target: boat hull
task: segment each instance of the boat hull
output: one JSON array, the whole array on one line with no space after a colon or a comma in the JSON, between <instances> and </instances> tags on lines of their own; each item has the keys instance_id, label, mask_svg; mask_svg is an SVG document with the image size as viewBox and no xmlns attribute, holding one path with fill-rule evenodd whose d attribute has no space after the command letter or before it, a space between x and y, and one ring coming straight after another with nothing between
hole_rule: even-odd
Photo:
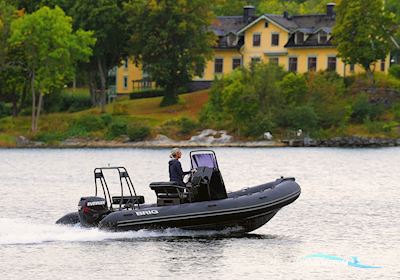
<instances>
[{"instance_id":1,"label":"boat hull","mask_svg":"<svg viewBox=\"0 0 400 280\"><path fill-rule=\"evenodd\" d=\"M300 186L292 179L281 179L274 182L243 190L230 194L227 199L193 203L179 205L156 207L145 207L136 210L118 211L112 213L105 217L99 224L100 228L109 230L118 231L149 229L179 228L190 230L222 230L228 228L240 232L250 232L266 224L280 209L296 200L300 194Z\"/></svg>"},{"instance_id":2,"label":"boat hull","mask_svg":"<svg viewBox=\"0 0 400 280\"><path fill-rule=\"evenodd\" d=\"M274 217L281 208L295 201L299 196L301 192L300 187L293 178L281 178L276 181L230 193L226 199L181 204L168 206L146 205L141 205L139 209L131 210L116 210L107 215L100 221L98 225L93 225L105 230L116 231L123 231L147 229L155 229L178 228L188 230L221 230L228 229L233 232L251 232L267 223L270 219ZM77 223L79 220L78 212L66 214L56 222L60 224L66 224Z\"/></svg>"}]
</instances>

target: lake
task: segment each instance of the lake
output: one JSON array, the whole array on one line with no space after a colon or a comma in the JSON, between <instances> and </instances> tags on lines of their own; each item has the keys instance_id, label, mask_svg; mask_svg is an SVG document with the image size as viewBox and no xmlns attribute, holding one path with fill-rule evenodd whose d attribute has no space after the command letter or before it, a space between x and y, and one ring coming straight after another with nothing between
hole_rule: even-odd
<instances>
[{"instance_id":1,"label":"lake","mask_svg":"<svg viewBox=\"0 0 400 280\"><path fill-rule=\"evenodd\" d=\"M298 200L283 209L268 223L254 232L241 236L232 236L225 232L195 232L172 229L161 231L144 231L111 233L94 229L55 225L55 221L68 212L75 211L80 197L94 194L93 168L103 166L125 166L129 172L137 192L145 196L147 202L156 202L155 196L148 186L150 182L168 180L169 149L0 149L0 251L0 274L2 279L116 279L123 277L130 279L185 279L193 277L199 279L400 279L400 148L354 149L328 148L215 148L219 164L228 192L274 180L281 176L293 176L303 189ZM189 168L189 149L183 149L182 165L185 171Z\"/></svg>"}]
</instances>

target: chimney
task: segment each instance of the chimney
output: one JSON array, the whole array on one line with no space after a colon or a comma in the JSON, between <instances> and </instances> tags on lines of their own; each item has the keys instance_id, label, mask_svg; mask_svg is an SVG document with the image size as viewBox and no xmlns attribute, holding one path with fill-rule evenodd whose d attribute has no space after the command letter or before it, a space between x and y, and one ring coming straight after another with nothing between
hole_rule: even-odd
<instances>
[{"instance_id":1,"label":"chimney","mask_svg":"<svg viewBox=\"0 0 400 280\"><path fill-rule=\"evenodd\" d=\"M327 16L332 17L336 16L335 15L334 9L336 5L337 4L330 2L332 3L327 3L326 6L326 12Z\"/></svg>"},{"instance_id":2,"label":"chimney","mask_svg":"<svg viewBox=\"0 0 400 280\"><path fill-rule=\"evenodd\" d=\"M286 11L283 12L283 16L285 19L289 19L289 13Z\"/></svg>"},{"instance_id":3,"label":"chimney","mask_svg":"<svg viewBox=\"0 0 400 280\"><path fill-rule=\"evenodd\" d=\"M256 17L255 14L255 7L253 6L244 6L243 11L243 20L245 23L249 23L250 22Z\"/></svg>"}]
</instances>

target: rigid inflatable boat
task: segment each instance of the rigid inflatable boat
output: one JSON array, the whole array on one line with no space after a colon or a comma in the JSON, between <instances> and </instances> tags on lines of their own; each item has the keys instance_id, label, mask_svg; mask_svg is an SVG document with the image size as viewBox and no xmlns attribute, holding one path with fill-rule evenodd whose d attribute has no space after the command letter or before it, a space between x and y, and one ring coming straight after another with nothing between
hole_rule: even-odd
<instances>
[{"instance_id":1,"label":"rigid inflatable boat","mask_svg":"<svg viewBox=\"0 0 400 280\"><path fill-rule=\"evenodd\" d=\"M116 231L147 229L154 229L177 228L192 230L219 230L230 228L238 232L250 232L265 224L283 207L293 202L299 197L301 190L294 178L280 178L275 181L233 192L227 193L224 182L219 169L215 152L208 150L199 150L190 152L191 170L188 181L185 187L179 185L175 182L152 182L149 187L154 191L157 198L157 204L146 204L143 196L137 195L135 189L126 169L122 167L110 167L98 168L94 169L95 189L95 195L81 198L78 205L78 211L66 215L57 221L58 224L75 224L79 223L83 226L91 227L95 226L104 229ZM104 176L105 170L118 172L119 178L119 196L113 196Z\"/></svg>"}]
</instances>

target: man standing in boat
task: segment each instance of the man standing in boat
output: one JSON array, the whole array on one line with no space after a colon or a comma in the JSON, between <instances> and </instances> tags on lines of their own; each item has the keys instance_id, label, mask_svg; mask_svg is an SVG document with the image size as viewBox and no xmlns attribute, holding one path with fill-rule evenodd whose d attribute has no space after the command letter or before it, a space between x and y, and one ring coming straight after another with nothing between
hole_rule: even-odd
<instances>
[{"instance_id":1,"label":"man standing in boat","mask_svg":"<svg viewBox=\"0 0 400 280\"><path fill-rule=\"evenodd\" d=\"M190 171L186 172L185 173L182 169L181 163L179 161L180 157L181 159L182 154L181 150L178 148L174 148L171 150L171 154L170 156L171 160L169 162L169 171L170 181L174 181L178 183L179 185L184 186L186 185L183 181L184 174L185 175L190 173Z\"/></svg>"}]
</instances>

